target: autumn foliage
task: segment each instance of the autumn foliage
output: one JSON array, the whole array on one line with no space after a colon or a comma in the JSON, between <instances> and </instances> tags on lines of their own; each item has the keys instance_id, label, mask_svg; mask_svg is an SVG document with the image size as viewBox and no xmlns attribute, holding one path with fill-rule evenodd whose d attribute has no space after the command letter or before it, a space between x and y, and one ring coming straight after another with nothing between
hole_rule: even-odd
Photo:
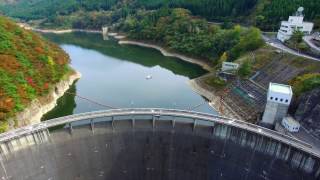
<instances>
[{"instance_id":1,"label":"autumn foliage","mask_svg":"<svg viewBox=\"0 0 320 180\"><path fill-rule=\"evenodd\" d=\"M310 74L305 74L297 77L290 81L290 85L292 85L295 92L294 92L297 97L303 93L307 92L316 88L320 87L320 73L308 73Z\"/></svg>"},{"instance_id":2,"label":"autumn foliage","mask_svg":"<svg viewBox=\"0 0 320 180\"><path fill-rule=\"evenodd\" d=\"M67 74L70 70L68 65L69 61L69 56L58 46L54 44L34 33L23 29L5 17L0 16L0 131L5 130L8 126L7 122L8 118L13 117L18 112L23 110L32 100L49 92L50 88Z\"/></svg>"}]
</instances>

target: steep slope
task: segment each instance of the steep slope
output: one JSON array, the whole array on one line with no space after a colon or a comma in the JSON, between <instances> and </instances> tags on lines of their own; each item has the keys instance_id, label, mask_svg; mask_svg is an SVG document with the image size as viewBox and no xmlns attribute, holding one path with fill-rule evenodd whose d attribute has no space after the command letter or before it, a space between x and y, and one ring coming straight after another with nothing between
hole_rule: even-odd
<instances>
[{"instance_id":1,"label":"steep slope","mask_svg":"<svg viewBox=\"0 0 320 180\"><path fill-rule=\"evenodd\" d=\"M4 17L0 16L0 125L1 123L0 131L3 131L8 128L8 119L12 117L17 113L22 111L35 99L49 93L60 80L67 77L73 71L68 67L69 60L69 56L61 49L56 45L51 43L32 32L24 30L11 21Z\"/></svg>"},{"instance_id":2,"label":"steep slope","mask_svg":"<svg viewBox=\"0 0 320 180\"><path fill-rule=\"evenodd\" d=\"M6 15L27 20L31 19L52 18L62 15L67 15L80 10L89 11L110 10L113 6L112 10L118 9L119 7L123 7L123 10L121 10L120 15L124 13L127 14L141 8L152 9L156 9L165 6L176 8L184 8L188 9L197 15L200 15L209 19L225 19L229 17L236 17L240 15L248 15L258 0L198 0L194 1L186 0L174 0L170 1L164 0L124 0L120 1L112 0L97 0L93 1L85 0L80 1L72 0L53 0L49 1L45 0L21 0L15 3L4 3L0 8Z\"/></svg>"},{"instance_id":3,"label":"steep slope","mask_svg":"<svg viewBox=\"0 0 320 180\"><path fill-rule=\"evenodd\" d=\"M0 11L2 11L5 15L26 20L34 19L53 18L59 15L66 15L81 9L89 11L95 10L108 9L113 5L115 5L117 1L115 0L80 0L82 1L74 0L49 0L51 1L45 0L20 0L14 3L5 3L0 6Z\"/></svg>"},{"instance_id":4,"label":"steep slope","mask_svg":"<svg viewBox=\"0 0 320 180\"><path fill-rule=\"evenodd\" d=\"M320 137L320 87L313 90L303 94L296 102L298 107L297 108L294 115L296 119L300 121L304 126L307 129L312 133L317 136Z\"/></svg>"},{"instance_id":5,"label":"steep slope","mask_svg":"<svg viewBox=\"0 0 320 180\"><path fill-rule=\"evenodd\" d=\"M119 1L113 0L94 0L96 1L84 0L79 1L75 0L17 0L6 0L6 2L0 3L0 11L4 13L5 15L25 20L38 19L46 19L52 22L56 22L63 21L60 16L67 16L77 12L112 11L112 15L108 12L103 12L110 15L110 21L114 22L131 14L135 14L140 9L145 9L149 10L153 9L157 9L164 6L172 8L184 8L189 10L195 15L201 16L209 20L226 21L234 21L253 25L257 25L261 28L267 30L273 30L277 29L281 20L285 20L288 16L293 14L299 6L305 7L305 11L306 19L315 22L317 29L320 25L320 11L317 10L320 8L320 0L279 0L275 1L267 0L186 0L123 0ZM87 13L77 14L86 19L89 17Z\"/></svg>"}]
</instances>

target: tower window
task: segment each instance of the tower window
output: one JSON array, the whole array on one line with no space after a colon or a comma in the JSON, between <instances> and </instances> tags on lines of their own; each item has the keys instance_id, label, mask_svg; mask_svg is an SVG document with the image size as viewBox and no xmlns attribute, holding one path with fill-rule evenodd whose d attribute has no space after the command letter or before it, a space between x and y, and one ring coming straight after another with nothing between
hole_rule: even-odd
<instances>
[{"instance_id":1,"label":"tower window","mask_svg":"<svg viewBox=\"0 0 320 180\"><path fill-rule=\"evenodd\" d=\"M288 99L286 99L285 102L288 103Z\"/></svg>"},{"instance_id":2,"label":"tower window","mask_svg":"<svg viewBox=\"0 0 320 180\"><path fill-rule=\"evenodd\" d=\"M278 98L275 98L275 101L278 101Z\"/></svg>"}]
</instances>

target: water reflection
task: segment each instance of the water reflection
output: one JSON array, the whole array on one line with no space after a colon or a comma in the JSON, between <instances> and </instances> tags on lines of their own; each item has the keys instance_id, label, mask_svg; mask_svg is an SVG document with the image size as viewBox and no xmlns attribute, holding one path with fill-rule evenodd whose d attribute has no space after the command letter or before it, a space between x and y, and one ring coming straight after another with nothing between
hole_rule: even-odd
<instances>
[{"instance_id":1,"label":"water reflection","mask_svg":"<svg viewBox=\"0 0 320 180\"><path fill-rule=\"evenodd\" d=\"M46 114L42 117L42 120L46 120L56 118L73 114L73 112L76 107L75 95L76 93L76 87L75 82L69 89L62 97L58 99L57 104L57 106L52 110Z\"/></svg>"},{"instance_id":2,"label":"water reflection","mask_svg":"<svg viewBox=\"0 0 320 180\"><path fill-rule=\"evenodd\" d=\"M160 66L172 72L177 75L185 76L191 79L198 77L208 72L199 66L175 58L167 57L162 56L159 51L153 49L149 49L141 47L129 45L120 45L114 40L103 40L103 35L98 34L78 32L76 33L70 33L57 35L55 34L45 34L45 37L59 44L70 44L79 46L83 48L95 50L105 55L110 56L116 58L120 60L132 62L148 67Z\"/></svg>"},{"instance_id":3,"label":"water reflection","mask_svg":"<svg viewBox=\"0 0 320 180\"><path fill-rule=\"evenodd\" d=\"M81 72L82 78L68 91L70 92L105 105L122 108L164 108L189 109L200 104L204 104L194 110L209 113L216 113L207 103L203 103L204 99L192 90L187 81L191 79L202 75L207 72L199 66L173 58L166 57L162 56L160 52L150 49L132 46L121 46L116 42L112 40L103 40L101 34L73 33L58 35L45 35L50 39L59 44L70 55L72 67ZM58 106L52 111L45 115L44 120L67 115L92 111L109 109L104 106L100 106L96 104L74 96L67 92L58 102ZM151 79L145 78L149 75L153 75Z\"/></svg>"}]
</instances>

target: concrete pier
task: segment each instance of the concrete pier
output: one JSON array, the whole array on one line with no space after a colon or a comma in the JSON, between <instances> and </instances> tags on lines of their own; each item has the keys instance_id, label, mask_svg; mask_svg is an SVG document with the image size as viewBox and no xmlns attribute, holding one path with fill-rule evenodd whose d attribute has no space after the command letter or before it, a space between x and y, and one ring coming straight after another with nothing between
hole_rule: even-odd
<instances>
[{"instance_id":1,"label":"concrete pier","mask_svg":"<svg viewBox=\"0 0 320 180\"><path fill-rule=\"evenodd\" d=\"M0 136L0 148L1 158L0 179L44 180L48 179L69 180L130 179L134 180L153 179L158 180L231 179L281 179L285 180L306 179L319 179L320 169L319 156L307 144L288 138L286 142L282 138L287 138L275 132L273 136L266 135L272 131L263 128L255 130L235 120L201 113L172 110L148 109L141 110L129 109L82 114L56 119L37 126L6 134ZM63 124L65 128L54 128Z\"/></svg>"}]
</instances>

